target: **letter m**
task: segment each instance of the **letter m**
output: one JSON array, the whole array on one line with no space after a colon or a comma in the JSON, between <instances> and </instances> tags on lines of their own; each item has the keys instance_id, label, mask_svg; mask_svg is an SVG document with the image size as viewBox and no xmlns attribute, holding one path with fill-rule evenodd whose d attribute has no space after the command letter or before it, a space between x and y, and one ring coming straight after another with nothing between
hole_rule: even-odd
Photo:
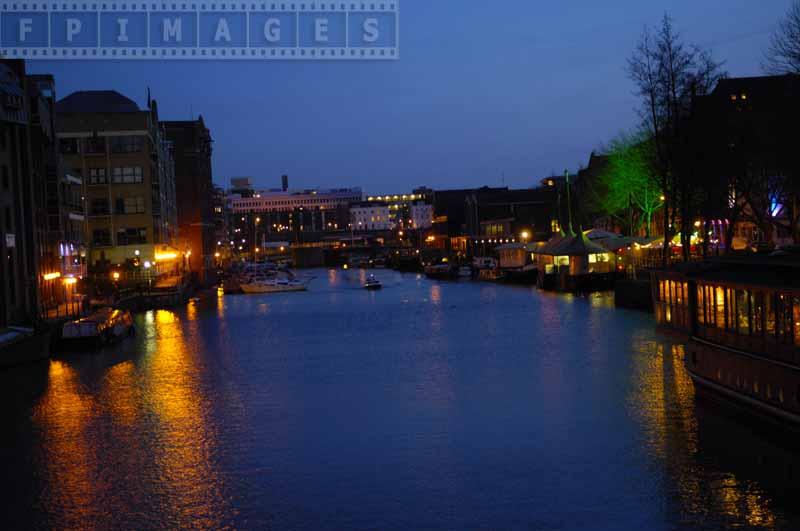
<instances>
[{"instance_id":1,"label":"letter m","mask_svg":"<svg viewBox=\"0 0 800 531\"><path fill-rule=\"evenodd\" d=\"M180 18L173 19L165 18L163 22L163 39L164 43L169 42L172 37L176 42L180 43L182 39L182 22Z\"/></svg>"}]
</instances>

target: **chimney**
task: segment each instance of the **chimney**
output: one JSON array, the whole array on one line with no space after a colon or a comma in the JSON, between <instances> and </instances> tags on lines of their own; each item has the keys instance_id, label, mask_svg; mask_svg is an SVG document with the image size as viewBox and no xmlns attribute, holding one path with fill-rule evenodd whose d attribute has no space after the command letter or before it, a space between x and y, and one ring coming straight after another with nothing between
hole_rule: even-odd
<instances>
[{"instance_id":1,"label":"chimney","mask_svg":"<svg viewBox=\"0 0 800 531\"><path fill-rule=\"evenodd\" d=\"M288 191L288 176L286 175L282 175L282 189L284 192Z\"/></svg>"}]
</instances>

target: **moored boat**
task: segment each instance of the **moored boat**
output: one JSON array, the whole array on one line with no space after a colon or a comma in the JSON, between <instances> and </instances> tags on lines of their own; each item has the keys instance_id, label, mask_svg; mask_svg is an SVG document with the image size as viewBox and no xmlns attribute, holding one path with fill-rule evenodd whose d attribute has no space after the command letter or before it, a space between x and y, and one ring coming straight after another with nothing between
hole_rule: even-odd
<instances>
[{"instance_id":1,"label":"moored boat","mask_svg":"<svg viewBox=\"0 0 800 531\"><path fill-rule=\"evenodd\" d=\"M67 322L62 327L61 339L65 342L82 342L103 344L116 341L130 335L135 331L133 319L129 311L107 307L99 310L87 317Z\"/></svg>"},{"instance_id":2,"label":"moored boat","mask_svg":"<svg viewBox=\"0 0 800 531\"><path fill-rule=\"evenodd\" d=\"M449 264L438 264L436 265L429 265L425 267L424 272L427 277L433 279L455 279L458 271Z\"/></svg>"},{"instance_id":3,"label":"moored boat","mask_svg":"<svg viewBox=\"0 0 800 531\"><path fill-rule=\"evenodd\" d=\"M651 283L656 319L660 329L685 337L684 365L698 390L741 406L750 411L800 430L800 253L793 256L786 254L773 256L751 256L720 258L697 264L686 264L667 270L654 272Z\"/></svg>"},{"instance_id":4,"label":"moored boat","mask_svg":"<svg viewBox=\"0 0 800 531\"><path fill-rule=\"evenodd\" d=\"M299 280L286 278L282 279L276 278L264 278L262 279L253 279L240 285L242 291L246 294L257 294L280 293L307 291L307 284Z\"/></svg>"}]
</instances>

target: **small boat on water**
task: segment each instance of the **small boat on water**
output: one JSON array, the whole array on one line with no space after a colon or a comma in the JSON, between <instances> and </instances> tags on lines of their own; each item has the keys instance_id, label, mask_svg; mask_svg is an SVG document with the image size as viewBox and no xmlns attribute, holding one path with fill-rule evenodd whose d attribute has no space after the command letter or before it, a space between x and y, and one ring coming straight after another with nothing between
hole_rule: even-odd
<instances>
[{"instance_id":1,"label":"small boat on water","mask_svg":"<svg viewBox=\"0 0 800 531\"><path fill-rule=\"evenodd\" d=\"M457 270L449 264L443 263L445 264L430 265L426 266L424 272L427 277L433 279L452 279L457 277Z\"/></svg>"},{"instance_id":2,"label":"small boat on water","mask_svg":"<svg viewBox=\"0 0 800 531\"><path fill-rule=\"evenodd\" d=\"M287 278L276 278L254 278L240 284L241 290L246 294L256 294L281 293L307 291L307 284L299 280Z\"/></svg>"},{"instance_id":3,"label":"small boat on water","mask_svg":"<svg viewBox=\"0 0 800 531\"><path fill-rule=\"evenodd\" d=\"M87 317L67 322L63 325L61 339L66 342L86 342L103 344L113 342L133 334L135 330L131 313L126 310L120 310L104 307Z\"/></svg>"},{"instance_id":4,"label":"small boat on water","mask_svg":"<svg viewBox=\"0 0 800 531\"><path fill-rule=\"evenodd\" d=\"M473 269L469 266L461 266L458 270L457 274L459 278L472 278L473 274Z\"/></svg>"},{"instance_id":5,"label":"small boat on water","mask_svg":"<svg viewBox=\"0 0 800 531\"><path fill-rule=\"evenodd\" d=\"M364 287L367 290L379 290L383 287L381 282L373 275L369 275L366 280Z\"/></svg>"}]
</instances>

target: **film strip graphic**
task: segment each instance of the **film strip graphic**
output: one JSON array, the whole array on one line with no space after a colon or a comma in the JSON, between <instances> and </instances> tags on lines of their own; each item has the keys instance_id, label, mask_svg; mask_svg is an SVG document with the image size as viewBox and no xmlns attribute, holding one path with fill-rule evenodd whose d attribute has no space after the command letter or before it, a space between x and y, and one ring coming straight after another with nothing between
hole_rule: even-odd
<instances>
[{"instance_id":1,"label":"film strip graphic","mask_svg":"<svg viewBox=\"0 0 800 531\"><path fill-rule=\"evenodd\" d=\"M30 60L399 60L400 0L278 1L132 1L18 1L0 0L0 56Z\"/></svg>"}]
</instances>

